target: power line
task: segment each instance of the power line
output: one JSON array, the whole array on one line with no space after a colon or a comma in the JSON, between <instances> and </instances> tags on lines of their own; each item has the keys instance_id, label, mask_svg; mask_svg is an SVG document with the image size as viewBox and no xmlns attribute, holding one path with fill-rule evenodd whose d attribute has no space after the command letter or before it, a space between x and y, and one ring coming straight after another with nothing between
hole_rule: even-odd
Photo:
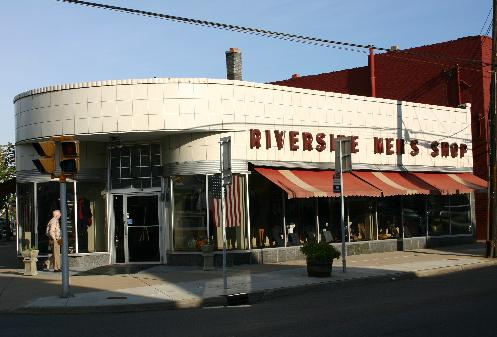
<instances>
[{"instance_id":1,"label":"power line","mask_svg":"<svg viewBox=\"0 0 497 337\"><path fill-rule=\"evenodd\" d=\"M484 29L489 18L491 13L492 13L493 6L491 6L486 18L482 27L481 28L479 35L481 35ZM491 25L490 24L487 30L486 35L488 35L490 28Z\"/></svg>"},{"instance_id":2,"label":"power line","mask_svg":"<svg viewBox=\"0 0 497 337\"><path fill-rule=\"evenodd\" d=\"M256 28L242 26L189 18L123 7L104 4L86 1L74 0L57 0L57 1L84 6L120 12L172 21L182 23L242 33L262 36L300 43L334 48L363 53L368 53L370 48L380 51L396 53L428 58L451 59L455 61L469 63L473 64L490 65L478 60L467 59L445 55L441 55L422 53L404 50L393 50L389 48L378 47L373 45L367 45L326 39L294 34L279 32Z\"/></svg>"}]
</instances>

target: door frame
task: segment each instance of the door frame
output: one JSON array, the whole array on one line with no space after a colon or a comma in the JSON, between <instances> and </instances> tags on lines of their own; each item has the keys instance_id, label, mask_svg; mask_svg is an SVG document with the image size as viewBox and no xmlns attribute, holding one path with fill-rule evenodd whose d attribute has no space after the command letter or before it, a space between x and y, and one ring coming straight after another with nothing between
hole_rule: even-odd
<instances>
[{"instance_id":1,"label":"door frame","mask_svg":"<svg viewBox=\"0 0 497 337\"><path fill-rule=\"evenodd\" d=\"M164 230L164 223L162 213L162 207L161 192L150 192L130 193L122 192L120 193L111 193L110 196L111 203L110 208L112 213L110 217L111 221L111 226L113 230L112 243L112 261L116 264L155 264L162 263L164 258L163 251L163 242L162 237ZM158 244L159 254L159 261L151 261L129 262L129 255L128 233L127 210L127 201L128 197L145 197L148 196L157 196L158 210L157 215L159 226ZM124 254L125 262L116 262L115 241L114 239L116 227L116 217L114 213L114 196L122 196L123 204L122 208L123 210L123 226Z\"/></svg>"}]
</instances>

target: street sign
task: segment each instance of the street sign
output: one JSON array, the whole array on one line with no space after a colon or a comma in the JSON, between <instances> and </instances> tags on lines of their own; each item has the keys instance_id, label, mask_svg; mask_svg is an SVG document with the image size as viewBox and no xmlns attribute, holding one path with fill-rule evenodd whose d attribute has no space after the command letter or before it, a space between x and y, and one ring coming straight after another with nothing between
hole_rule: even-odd
<instances>
[{"instance_id":1,"label":"street sign","mask_svg":"<svg viewBox=\"0 0 497 337\"><path fill-rule=\"evenodd\" d=\"M340 175L341 174L337 173L333 175L333 192L336 193L340 193L341 191Z\"/></svg>"},{"instance_id":2,"label":"street sign","mask_svg":"<svg viewBox=\"0 0 497 337\"><path fill-rule=\"evenodd\" d=\"M341 137L336 139L335 154L335 169L337 170L341 162L342 167L341 172L352 172L351 147L351 137Z\"/></svg>"},{"instance_id":3,"label":"street sign","mask_svg":"<svg viewBox=\"0 0 497 337\"><path fill-rule=\"evenodd\" d=\"M222 182L224 186L229 185L230 185L232 181L231 152L231 138L229 135L228 137L224 137L220 139L221 144L222 162Z\"/></svg>"}]
</instances>

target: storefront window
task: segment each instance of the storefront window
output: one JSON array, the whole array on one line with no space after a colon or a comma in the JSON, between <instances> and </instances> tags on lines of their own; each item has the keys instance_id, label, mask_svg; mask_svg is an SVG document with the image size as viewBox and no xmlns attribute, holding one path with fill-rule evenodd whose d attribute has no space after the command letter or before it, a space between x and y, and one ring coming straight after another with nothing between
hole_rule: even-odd
<instances>
[{"instance_id":1,"label":"storefront window","mask_svg":"<svg viewBox=\"0 0 497 337\"><path fill-rule=\"evenodd\" d=\"M34 214L34 183L17 183L17 220L19 237L18 238L19 249L21 250L26 247L33 246L37 246Z\"/></svg>"},{"instance_id":2,"label":"storefront window","mask_svg":"<svg viewBox=\"0 0 497 337\"><path fill-rule=\"evenodd\" d=\"M346 203L350 235L350 241L366 241L376 239L375 213L375 199L371 198L349 198Z\"/></svg>"},{"instance_id":3,"label":"storefront window","mask_svg":"<svg viewBox=\"0 0 497 337\"><path fill-rule=\"evenodd\" d=\"M244 175L236 174L232 176L232 183L226 186L226 195L225 199L226 215L225 223L226 231L227 249L248 249L247 229L247 225L246 179ZM219 176L209 176L209 210L210 222L209 234L217 249L223 248L221 217L221 205L220 182Z\"/></svg>"},{"instance_id":4,"label":"storefront window","mask_svg":"<svg viewBox=\"0 0 497 337\"><path fill-rule=\"evenodd\" d=\"M45 235L46 226L48 222L52 217L53 210L60 209L60 186L59 182L46 182L37 184L37 199L38 221L37 227L38 237L38 249L43 253L48 253L48 239ZM75 215L74 212L74 204L75 200L74 191L74 183L68 182L66 185L66 203L68 239L69 249L69 253L76 253L74 222Z\"/></svg>"},{"instance_id":5,"label":"storefront window","mask_svg":"<svg viewBox=\"0 0 497 337\"><path fill-rule=\"evenodd\" d=\"M455 235L456 234L473 234L471 219L469 195L467 194L460 194L456 195L450 195L450 215L451 233Z\"/></svg>"},{"instance_id":6,"label":"storefront window","mask_svg":"<svg viewBox=\"0 0 497 337\"><path fill-rule=\"evenodd\" d=\"M329 243L332 242L341 242L341 218L340 214L341 208L340 198L318 198L318 211L321 235L321 239Z\"/></svg>"},{"instance_id":7,"label":"storefront window","mask_svg":"<svg viewBox=\"0 0 497 337\"><path fill-rule=\"evenodd\" d=\"M105 183L77 183L77 212L76 216L78 241L78 253L97 252L103 252L107 251L107 229L105 221L105 197L102 193L105 189Z\"/></svg>"},{"instance_id":8,"label":"storefront window","mask_svg":"<svg viewBox=\"0 0 497 337\"><path fill-rule=\"evenodd\" d=\"M161 186L161 159L160 144L148 144L144 145L134 145L115 147L110 150L111 158L111 181L113 189L117 189L132 188L141 189Z\"/></svg>"},{"instance_id":9,"label":"storefront window","mask_svg":"<svg viewBox=\"0 0 497 337\"><path fill-rule=\"evenodd\" d=\"M448 235L450 234L450 201L449 196L434 195L430 195L428 202L428 211L429 235L433 236Z\"/></svg>"},{"instance_id":10,"label":"storefront window","mask_svg":"<svg viewBox=\"0 0 497 337\"><path fill-rule=\"evenodd\" d=\"M397 239L401 237L401 201L400 197L387 197L378 199L377 207L378 227L378 240L391 239Z\"/></svg>"},{"instance_id":11,"label":"storefront window","mask_svg":"<svg viewBox=\"0 0 497 337\"><path fill-rule=\"evenodd\" d=\"M272 183L268 183L267 179L255 171L249 176L250 198L251 234L250 232L251 245L253 248L272 247L281 247L285 245L283 227L283 217L282 213L283 207L283 193L281 189Z\"/></svg>"},{"instance_id":12,"label":"storefront window","mask_svg":"<svg viewBox=\"0 0 497 337\"><path fill-rule=\"evenodd\" d=\"M418 237L426 235L426 200L427 196L421 195L403 196L403 210L404 232L404 237L408 238L413 237Z\"/></svg>"},{"instance_id":13,"label":"storefront window","mask_svg":"<svg viewBox=\"0 0 497 337\"><path fill-rule=\"evenodd\" d=\"M286 206L286 221L288 230L287 245L292 246L299 245L305 242L317 240L316 229L316 206L314 198L302 199L298 198L288 199Z\"/></svg>"},{"instance_id":14,"label":"storefront window","mask_svg":"<svg viewBox=\"0 0 497 337\"><path fill-rule=\"evenodd\" d=\"M207 209L205 183L206 176L202 175L193 175L191 176L177 176L173 178L173 196L174 200L173 221L173 241L174 249L180 251L188 250L192 251L199 250L200 241L208 238L207 231Z\"/></svg>"}]
</instances>

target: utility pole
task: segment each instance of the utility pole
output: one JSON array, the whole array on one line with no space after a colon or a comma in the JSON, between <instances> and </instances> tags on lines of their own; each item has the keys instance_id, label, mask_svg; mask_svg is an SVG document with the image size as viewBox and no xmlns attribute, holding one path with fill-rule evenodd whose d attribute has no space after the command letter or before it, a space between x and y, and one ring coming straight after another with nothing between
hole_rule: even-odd
<instances>
[{"instance_id":1,"label":"utility pole","mask_svg":"<svg viewBox=\"0 0 497 337\"><path fill-rule=\"evenodd\" d=\"M490 149L489 153L490 161L489 192L490 201L489 204L490 208L489 235L487 242L487 257L493 258L497 258L497 198L496 194L497 190L497 158L496 154L497 148L496 116L497 110L496 106L497 102L496 98L497 88L496 78L497 64L497 0L493 0L492 42L491 75L491 82L489 116L490 142Z\"/></svg>"}]
</instances>

